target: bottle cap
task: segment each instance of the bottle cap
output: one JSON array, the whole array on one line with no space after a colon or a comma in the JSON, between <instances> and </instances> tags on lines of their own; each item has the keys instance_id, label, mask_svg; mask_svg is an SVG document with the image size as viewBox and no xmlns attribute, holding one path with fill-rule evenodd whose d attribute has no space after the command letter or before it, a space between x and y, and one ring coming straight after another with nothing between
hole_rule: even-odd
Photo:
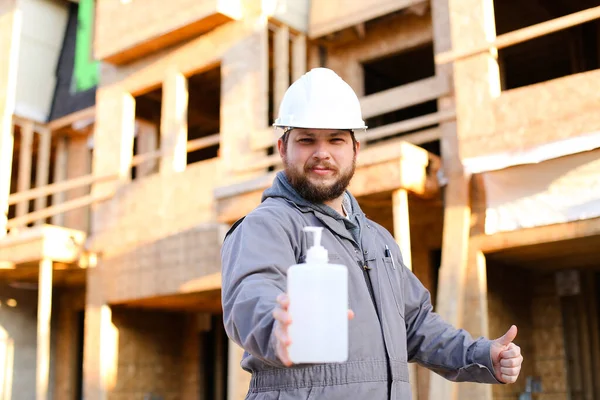
<instances>
[{"instance_id":1,"label":"bottle cap","mask_svg":"<svg viewBox=\"0 0 600 400\"><path fill-rule=\"evenodd\" d=\"M306 233L310 232L314 233L314 239L313 246L309 248L307 252L306 263L328 263L328 253L326 249L321 245L322 227L308 226L303 228Z\"/></svg>"}]
</instances>

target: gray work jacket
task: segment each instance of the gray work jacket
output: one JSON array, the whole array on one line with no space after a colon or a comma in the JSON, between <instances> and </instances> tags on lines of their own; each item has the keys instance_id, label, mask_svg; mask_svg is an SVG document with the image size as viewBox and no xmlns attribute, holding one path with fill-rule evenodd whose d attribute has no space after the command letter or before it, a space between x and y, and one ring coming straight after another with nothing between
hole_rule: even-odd
<instances>
[{"instance_id":1,"label":"gray work jacket","mask_svg":"<svg viewBox=\"0 0 600 400\"><path fill-rule=\"evenodd\" d=\"M486 383L500 383L494 378L490 355L490 340L482 338L475 340L465 331L453 328L432 311L429 293L411 271L404 266L399 249L392 235L383 227L366 218L351 195L353 214L360 233L357 241L353 236L344 217L325 206L316 206L303 200L291 187L283 173L279 173L270 189L266 191L261 204L249 214L225 240L222 249L222 297L224 325L228 336L245 350L241 366L252 374L247 399L328 399L411 400L407 362L416 362L453 381L466 381ZM302 228L309 225L323 227L322 244L329 252L330 262L347 265L349 277L349 306L355 313L355 318L349 322L349 357L346 363L283 366L275 354L274 321L272 314L278 295L286 290L286 271L289 266L303 262L309 242ZM391 249L395 267L385 253L385 244ZM369 267L365 276L364 264Z\"/></svg>"}]
</instances>

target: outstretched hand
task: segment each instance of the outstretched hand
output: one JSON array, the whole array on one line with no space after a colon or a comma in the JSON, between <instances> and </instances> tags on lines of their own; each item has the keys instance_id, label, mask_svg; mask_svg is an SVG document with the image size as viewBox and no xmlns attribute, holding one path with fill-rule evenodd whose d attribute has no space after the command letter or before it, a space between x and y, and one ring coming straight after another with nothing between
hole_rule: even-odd
<instances>
[{"instance_id":1,"label":"outstretched hand","mask_svg":"<svg viewBox=\"0 0 600 400\"><path fill-rule=\"evenodd\" d=\"M283 364L288 367L292 365L288 352L288 348L291 342L288 332L288 328L292 321L288 311L289 305L289 297L285 294L280 294L277 298L278 305L273 312L273 316L275 319L274 335L276 340L276 355ZM352 310L348 310L348 317L350 320L354 318L354 313Z\"/></svg>"},{"instance_id":2,"label":"outstretched hand","mask_svg":"<svg viewBox=\"0 0 600 400\"><path fill-rule=\"evenodd\" d=\"M513 343L513 342L517 335L517 327L513 324L504 335L493 341L490 349L492 362L496 379L504 383L514 383L517 379L520 373L521 367L523 360L521 353L520 347Z\"/></svg>"}]
</instances>

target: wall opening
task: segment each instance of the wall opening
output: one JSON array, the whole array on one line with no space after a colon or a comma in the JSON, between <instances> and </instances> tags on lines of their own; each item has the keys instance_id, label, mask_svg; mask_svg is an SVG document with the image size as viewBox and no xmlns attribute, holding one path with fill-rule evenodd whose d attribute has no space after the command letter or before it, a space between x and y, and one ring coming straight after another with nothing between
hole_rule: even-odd
<instances>
[{"instance_id":1,"label":"wall opening","mask_svg":"<svg viewBox=\"0 0 600 400\"><path fill-rule=\"evenodd\" d=\"M221 92L221 66L217 65L216 67L188 77L188 93L189 91L187 122L188 126L188 142L197 139L220 133L220 114ZM218 157L219 153L219 143L187 153L187 165L213 158Z\"/></svg>"},{"instance_id":2,"label":"wall opening","mask_svg":"<svg viewBox=\"0 0 600 400\"><path fill-rule=\"evenodd\" d=\"M600 21L596 20L499 50L498 61L500 69L502 90L508 90L600 68ZM600 5L596 0L560 0L556 1L518 0L494 1L496 31L498 35L557 18Z\"/></svg>"},{"instance_id":3,"label":"wall opening","mask_svg":"<svg viewBox=\"0 0 600 400\"><path fill-rule=\"evenodd\" d=\"M364 94L369 95L418 81L435 76L435 69L433 43L428 44L366 62L362 63L364 82ZM403 121L438 112L437 99L436 99L366 119L367 126L371 129L397 122ZM439 124L432 125L412 131L394 135L381 139L371 141L367 143L372 144L418 131L438 126ZM433 153L439 154L439 144L433 143L425 143Z\"/></svg>"},{"instance_id":4,"label":"wall opening","mask_svg":"<svg viewBox=\"0 0 600 400\"><path fill-rule=\"evenodd\" d=\"M133 156L145 154L155 151L160 148L160 129L162 109L162 85L148 92L135 97L135 113L136 127L134 139L134 145ZM133 180L147 176L158 172L158 166L159 164L158 157L131 168L131 179Z\"/></svg>"}]
</instances>

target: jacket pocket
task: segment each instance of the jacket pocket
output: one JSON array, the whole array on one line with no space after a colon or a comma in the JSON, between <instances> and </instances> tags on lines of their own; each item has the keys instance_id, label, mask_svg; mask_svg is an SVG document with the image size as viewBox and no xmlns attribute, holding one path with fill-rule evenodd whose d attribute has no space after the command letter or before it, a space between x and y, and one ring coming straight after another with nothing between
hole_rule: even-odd
<instances>
[{"instance_id":1,"label":"jacket pocket","mask_svg":"<svg viewBox=\"0 0 600 400\"><path fill-rule=\"evenodd\" d=\"M397 307L397 309L401 317L404 318L405 312L404 301L404 297L401 272L398 268L394 263L390 257L383 257L383 262L385 270L389 279L392 294Z\"/></svg>"}]
</instances>

